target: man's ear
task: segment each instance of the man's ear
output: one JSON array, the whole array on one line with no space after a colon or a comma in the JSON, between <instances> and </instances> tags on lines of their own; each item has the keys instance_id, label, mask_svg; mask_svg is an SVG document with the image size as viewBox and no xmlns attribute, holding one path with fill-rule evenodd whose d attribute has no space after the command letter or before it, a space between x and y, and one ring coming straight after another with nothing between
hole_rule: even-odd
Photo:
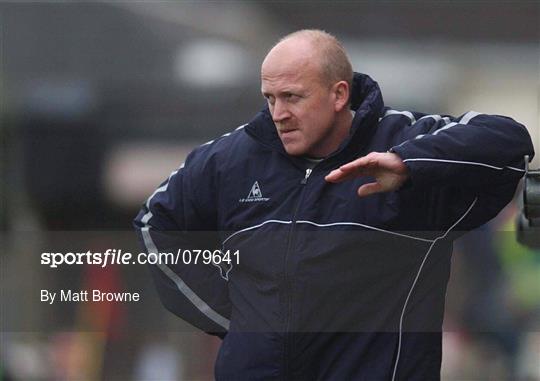
<instances>
[{"instance_id":1,"label":"man's ear","mask_svg":"<svg viewBox=\"0 0 540 381\"><path fill-rule=\"evenodd\" d=\"M335 112L339 112L348 105L349 98L350 92L349 84L345 81L340 81L333 85L333 91L335 95Z\"/></svg>"}]
</instances>

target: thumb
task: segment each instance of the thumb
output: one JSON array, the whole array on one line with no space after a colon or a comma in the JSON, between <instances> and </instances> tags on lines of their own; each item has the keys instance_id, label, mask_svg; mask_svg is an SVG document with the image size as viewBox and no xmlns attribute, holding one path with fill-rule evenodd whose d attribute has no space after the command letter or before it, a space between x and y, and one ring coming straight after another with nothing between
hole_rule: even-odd
<instances>
[{"instance_id":1,"label":"thumb","mask_svg":"<svg viewBox=\"0 0 540 381\"><path fill-rule=\"evenodd\" d=\"M381 185L376 182L371 183L365 184L358 188L357 193L359 197L363 197L368 196L372 194L381 192L383 190Z\"/></svg>"}]
</instances>

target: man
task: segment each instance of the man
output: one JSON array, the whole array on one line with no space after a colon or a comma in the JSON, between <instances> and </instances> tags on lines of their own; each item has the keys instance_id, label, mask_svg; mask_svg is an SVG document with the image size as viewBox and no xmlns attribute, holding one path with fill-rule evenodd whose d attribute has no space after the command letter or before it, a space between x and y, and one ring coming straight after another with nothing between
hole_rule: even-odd
<instances>
[{"instance_id":1,"label":"man","mask_svg":"<svg viewBox=\"0 0 540 381\"><path fill-rule=\"evenodd\" d=\"M524 168L523 156L534 152L526 129L509 118L469 112L458 118L393 110L384 106L378 85L365 74L354 74L343 47L333 36L318 30L304 30L287 36L271 49L261 67L262 92L269 105L250 122L231 133L195 149L180 168L150 197L135 221L148 252L175 251L179 248L221 248L224 254L238 253L236 260L220 263L221 267L192 262L153 266L152 271L162 301L169 310L202 330L224 337L215 369L217 379L294 379L423 380L439 378L441 358L441 326L453 238L490 220L511 200Z\"/></svg>"}]
</instances>

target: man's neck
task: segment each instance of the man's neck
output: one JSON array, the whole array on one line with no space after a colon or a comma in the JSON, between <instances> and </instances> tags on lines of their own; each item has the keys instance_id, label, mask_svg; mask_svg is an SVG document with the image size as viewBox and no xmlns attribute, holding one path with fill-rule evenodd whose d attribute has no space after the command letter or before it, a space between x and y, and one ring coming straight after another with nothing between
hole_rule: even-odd
<instances>
[{"instance_id":1,"label":"man's neck","mask_svg":"<svg viewBox=\"0 0 540 381\"><path fill-rule=\"evenodd\" d=\"M338 114L338 118L336 120L336 129L340 136L340 144L347 138L351 131L353 118L356 113L352 110L348 109Z\"/></svg>"}]
</instances>

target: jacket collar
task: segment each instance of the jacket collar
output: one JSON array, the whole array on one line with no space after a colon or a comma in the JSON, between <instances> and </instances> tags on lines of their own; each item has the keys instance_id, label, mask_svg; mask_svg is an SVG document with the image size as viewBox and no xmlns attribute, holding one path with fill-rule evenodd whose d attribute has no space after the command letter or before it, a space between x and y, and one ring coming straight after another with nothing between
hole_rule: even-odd
<instances>
[{"instance_id":1,"label":"jacket collar","mask_svg":"<svg viewBox=\"0 0 540 381\"><path fill-rule=\"evenodd\" d=\"M384 108L384 104L381 92L377 83L372 78L365 74L355 73L354 76L351 97L351 108L355 113L349 135L331 157L338 155L346 155L352 151L356 153L362 150L369 141L376 129L377 123L382 114ZM245 128L246 132L261 143L287 155L277 133L276 128L272 119L267 105L263 110L258 113L249 123Z\"/></svg>"}]
</instances>

